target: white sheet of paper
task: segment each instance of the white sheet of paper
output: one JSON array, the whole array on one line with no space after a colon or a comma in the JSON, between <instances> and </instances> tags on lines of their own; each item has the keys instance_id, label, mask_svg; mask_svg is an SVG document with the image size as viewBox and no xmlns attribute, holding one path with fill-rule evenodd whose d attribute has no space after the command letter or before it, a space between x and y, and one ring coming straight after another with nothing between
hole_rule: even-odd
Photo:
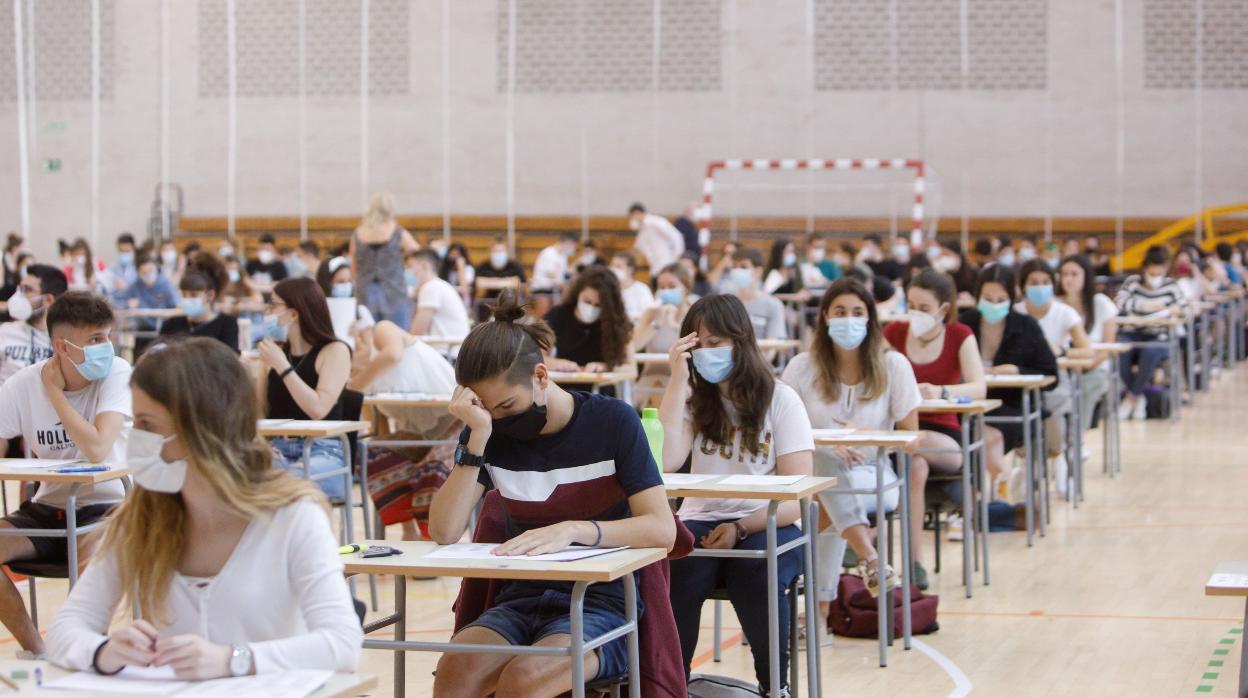
<instances>
[{"instance_id":1,"label":"white sheet of paper","mask_svg":"<svg viewBox=\"0 0 1248 698\"><path fill-rule=\"evenodd\" d=\"M765 486L792 485L804 478L804 475L772 476L738 475L734 475L723 479L716 484L728 486Z\"/></svg>"},{"instance_id":2,"label":"white sheet of paper","mask_svg":"<svg viewBox=\"0 0 1248 698\"><path fill-rule=\"evenodd\" d=\"M54 469L84 462L80 459L76 460L10 459L0 459L0 469L27 470L33 470Z\"/></svg>"},{"instance_id":3,"label":"white sheet of paper","mask_svg":"<svg viewBox=\"0 0 1248 698\"><path fill-rule=\"evenodd\" d=\"M107 693L123 695L170 695L186 687L188 682L177 680L172 667L126 667L119 674L112 676L104 676L91 672L77 672L44 684L44 688L72 691L88 691L94 693Z\"/></svg>"},{"instance_id":4,"label":"white sheet of paper","mask_svg":"<svg viewBox=\"0 0 1248 698\"><path fill-rule=\"evenodd\" d=\"M625 547L599 548L580 546L571 546L559 552L541 555L494 556L491 551L498 546L494 544L460 543L440 547L436 550L426 555L425 559L486 560L523 560L553 562L567 562L590 558L626 549Z\"/></svg>"},{"instance_id":5,"label":"white sheet of paper","mask_svg":"<svg viewBox=\"0 0 1248 698\"><path fill-rule=\"evenodd\" d=\"M837 428L835 429L817 429L812 431L814 439L844 436L852 434L856 431L852 428Z\"/></svg>"},{"instance_id":6,"label":"white sheet of paper","mask_svg":"<svg viewBox=\"0 0 1248 698\"><path fill-rule=\"evenodd\" d=\"M716 479L719 475L694 474L676 473L668 473L663 475L664 484L670 486L685 486L697 484Z\"/></svg>"},{"instance_id":7,"label":"white sheet of paper","mask_svg":"<svg viewBox=\"0 0 1248 698\"><path fill-rule=\"evenodd\" d=\"M260 419L258 426L262 429L270 429L282 426L292 421L291 419Z\"/></svg>"},{"instance_id":8,"label":"white sheet of paper","mask_svg":"<svg viewBox=\"0 0 1248 698\"><path fill-rule=\"evenodd\" d=\"M188 697L199 698L304 698L313 693L326 684L334 672L322 670L291 670L244 677L222 679L193 683L186 689L177 694L178 698Z\"/></svg>"},{"instance_id":9,"label":"white sheet of paper","mask_svg":"<svg viewBox=\"0 0 1248 698\"><path fill-rule=\"evenodd\" d=\"M1248 575L1236 574L1219 573L1211 575L1207 586L1235 588L1248 588Z\"/></svg>"}]
</instances>

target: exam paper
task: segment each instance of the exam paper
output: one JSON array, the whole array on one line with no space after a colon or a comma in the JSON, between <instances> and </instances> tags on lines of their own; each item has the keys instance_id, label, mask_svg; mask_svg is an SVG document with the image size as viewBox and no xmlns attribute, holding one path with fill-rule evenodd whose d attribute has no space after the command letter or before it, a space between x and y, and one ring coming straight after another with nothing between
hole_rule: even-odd
<instances>
[{"instance_id":1,"label":"exam paper","mask_svg":"<svg viewBox=\"0 0 1248 698\"><path fill-rule=\"evenodd\" d=\"M670 486L687 486L701 483L716 479L720 475L693 474L675 473L663 474L664 484Z\"/></svg>"},{"instance_id":2,"label":"exam paper","mask_svg":"<svg viewBox=\"0 0 1248 698\"><path fill-rule=\"evenodd\" d=\"M817 429L812 432L815 439L844 436L855 433L855 429L851 428L835 428L833 429Z\"/></svg>"},{"instance_id":3,"label":"exam paper","mask_svg":"<svg viewBox=\"0 0 1248 698\"><path fill-rule=\"evenodd\" d=\"M767 476L745 475L734 475L723 479L717 483L718 485L731 486L765 486L792 485L806 477L802 475L783 475Z\"/></svg>"},{"instance_id":4,"label":"exam paper","mask_svg":"<svg viewBox=\"0 0 1248 698\"><path fill-rule=\"evenodd\" d=\"M108 693L130 695L158 696L171 695L187 686L189 682L178 680L172 667L134 667L126 666L120 673L110 676L101 675L94 672L77 672L45 683L44 688L71 691L89 691L95 693Z\"/></svg>"},{"instance_id":5,"label":"exam paper","mask_svg":"<svg viewBox=\"0 0 1248 698\"><path fill-rule=\"evenodd\" d=\"M1240 574L1219 573L1211 575L1207 586L1230 588L1248 588L1248 575Z\"/></svg>"},{"instance_id":6,"label":"exam paper","mask_svg":"<svg viewBox=\"0 0 1248 698\"><path fill-rule=\"evenodd\" d=\"M443 546L425 556L426 559L487 560L522 560L556 562L567 562L590 558L626 549L625 547L602 548L601 547L571 546L559 552L541 555L525 555L497 556L492 554L492 550L498 546L496 544L460 543Z\"/></svg>"},{"instance_id":7,"label":"exam paper","mask_svg":"<svg viewBox=\"0 0 1248 698\"><path fill-rule=\"evenodd\" d=\"M326 684L334 672L319 670L299 670L276 672L244 677L218 679L198 682L177 680L172 667L127 667L116 676L104 676L91 672L78 672L44 684L45 688L67 691L87 691L97 694L160 696L175 695L180 698L305 698Z\"/></svg>"},{"instance_id":8,"label":"exam paper","mask_svg":"<svg viewBox=\"0 0 1248 698\"><path fill-rule=\"evenodd\" d=\"M53 469L81 463L84 462L80 459L75 460L31 459L0 459L0 469L25 470L34 470Z\"/></svg>"}]
</instances>

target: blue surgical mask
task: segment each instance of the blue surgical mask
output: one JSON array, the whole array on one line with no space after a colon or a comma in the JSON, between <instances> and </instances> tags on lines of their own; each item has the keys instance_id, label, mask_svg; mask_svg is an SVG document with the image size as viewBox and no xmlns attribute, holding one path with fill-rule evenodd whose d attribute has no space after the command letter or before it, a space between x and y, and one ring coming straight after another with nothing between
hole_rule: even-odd
<instances>
[{"instance_id":1,"label":"blue surgical mask","mask_svg":"<svg viewBox=\"0 0 1248 698\"><path fill-rule=\"evenodd\" d=\"M977 303L977 308L982 318L991 324L995 324L1004 320L1008 314L1010 309L1010 301L1005 301L998 303L991 303L982 299Z\"/></svg>"},{"instance_id":2,"label":"blue surgical mask","mask_svg":"<svg viewBox=\"0 0 1248 698\"><path fill-rule=\"evenodd\" d=\"M418 285L418 279L416 275L413 271L409 269L404 271L404 278L406 286L410 287L414 287Z\"/></svg>"},{"instance_id":3,"label":"blue surgical mask","mask_svg":"<svg viewBox=\"0 0 1248 698\"><path fill-rule=\"evenodd\" d=\"M785 253L782 258L782 263L783 267L787 268L791 268L795 266L797 261L796 253Z\"/></svg>"},{"instance_id":4,"label":"blue surgical mask","mask_svg":"<svg viewBox=\"0 0 1248 698\"><path fill-rule=\"evenodd\" d=\"M1029 286L1025 288L1026 297L1031 304L1037 306L1045 306L1053 299L1054 291L1053 285L1049 285Z\"/></svg>"},{"instance_id":5,"label":"blue surgical mask","mask_svg":"<svg viewBox=\"0 0 1248 698\"><path fill-rule=\"evenodd\" d=\"M697 349L692 352L692 360L696 371L701 378L712 384L718 384L725 380L731 373L734 367L733 350L731 346Z\"/></svg>"},{"instance_id":6,"label":"blue surgical mask","mask_svg":"<svg viewBox=\"0 0 1248 698\"><path fill-rule=\"evenodd\" d=\"M237 283L240 281L241 275L238 270L229 270L227 273L228 278L231 283Z\"/></svg>"},{"instance_id":7,"label":"blue surgical mask","mask_svg":"<svg viewBox=\"0 0 1248 698\"><path fill-rule=\"evenodd\" d=\"M288 335L288 328L279 324L276 315L266 315L264 318L264 333L266 337L276 342L283 342L287 341Z\"/></svg>"},{"instance_id":8,"label":"blue surgical mask","mask_svg":"<svg viewBox=\"0 0 1248 698\"><path fill-rule=\"evenodd\" d=\"M753 285L754 281L753 271L749 269L737 268L732 268L729 273L729 280L736 289L744 289Z\"/></svg>"},{"instance_id":9,"label":"blue surgical mask","mask_svg":"<svg viewBox=\"0 0 1248 698\"><path fill-rule=\"evenodd\" d=\"M182 309L186 316L191 318L201 316L205 310L205 304L204 299L196 297L194 298L183 298L180 303Z\"/></svg>"},{"instance_id":10,"label":"blue surgical mask","mask_svg":"<svg viewBox=\"0 0 1248 698\"><path fill-rule=\"evenodd\" d=\"M336 283L332 285L331 292L331 297L338 298L351 298L353 295L353 282L345 282L343 283Z\"/></svg>"},{"instance_id":11,"label":"blue surgical mask","mask_svg":"<svg viewBox=\"0 0 1248 698\"><path fill-rule=\"evenodd\" d=\"M100 380L109 375L115 352L111 341L80 348L67 340L67 344L83 351L85 360L81 363L76 363L71 361L82 377L92 382Z\"/></svg>"},{"instance_id":12,"label":"blue surgical mask","mask_svg":"<svg viewBox=\"0 0 1248 698\"><path fill-rule=\"evenodd\" d=\"M120 252L118 255L118 264L121 266L132 266L134 262L134 254L130 252Z\"/></svg>"},{"instance_id":13,"label":"blue surgical mask","mask_svg":"<svg viewBox=\"0 0 1248 698\"><path fill-rule=\"evenodd\" d=\"M1015 263L1015 257L1012 251L999 256L998 263L1005 267L1013 267Z\"/></svg>"},{"instance_id":14,"label":"blue surgical mask","mask_svg":"<svg viewBox=\"0 0 1248 698\"><path fill-rule=\"evenodd\" d=\"M850 350L858 348L867 336L867 317L848 316L832 318L828 320L827 332L831 340L844 349Z\"/></svg>"},{"instance_id":15,"label":"blue surgical mask","mask_svg":"<svg viewBox=\"0 0 1248 698\"><path fill-rule=\"evenodd\" d=\"M506 267L509 258L506 252L496 252L490 254L490 262L492 267L498 270L500 270Z\"/></svg>"},{"instance_id":16,"label":"blue surgical mask","mask_svg":"<svg viewBox=\"0 0 1248 698\"><path fill-rule=\"evenodd\" d=\"M684 298L684 293L682 289L676 288L658 289L657 298L661 304L677 306L683 302Z\"/></svg>"}]
</instances>

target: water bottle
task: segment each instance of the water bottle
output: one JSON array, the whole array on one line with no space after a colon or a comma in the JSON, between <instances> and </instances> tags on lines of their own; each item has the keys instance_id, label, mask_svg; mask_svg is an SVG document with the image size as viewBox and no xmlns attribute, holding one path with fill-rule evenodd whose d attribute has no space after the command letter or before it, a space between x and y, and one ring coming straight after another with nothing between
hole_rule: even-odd
<instances>
[{"instance_id":1,"label":"water bottle","mask_svg":"<svg viewBox=\"0 0 1248 698\"><path fill-rule=\"evenodd\" d=\"M663 452L664 430L659 418L657 408L643 408L641 423L660 474L663 472Z\"/></svg>"}]
</instances>

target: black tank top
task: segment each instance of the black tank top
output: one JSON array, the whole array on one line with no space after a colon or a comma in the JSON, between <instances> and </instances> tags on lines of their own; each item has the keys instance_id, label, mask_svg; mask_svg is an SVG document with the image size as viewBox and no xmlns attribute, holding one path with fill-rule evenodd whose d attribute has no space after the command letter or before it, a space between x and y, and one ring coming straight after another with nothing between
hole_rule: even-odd
<instances>
[{"instance_id":1,"label":"black tank top","mask_svg":"<svg viewBox=\"0 0 1248 698\"><path fill-rule=\"evenodd\" d=\"M268 404L267 416L271 418L307 420L311 419L295 401L276 371L269 370L266 395ZM286 351L288 359L295 368L295 373L309 386L315 389L318 384L319 377L316 368L317 358L322 349L333 342L329 342L315 347L301 357L291 356L287 347ZM323 417L324 420L342 420L341 394L328 414Z\"/></svg>"}]
</instances>

